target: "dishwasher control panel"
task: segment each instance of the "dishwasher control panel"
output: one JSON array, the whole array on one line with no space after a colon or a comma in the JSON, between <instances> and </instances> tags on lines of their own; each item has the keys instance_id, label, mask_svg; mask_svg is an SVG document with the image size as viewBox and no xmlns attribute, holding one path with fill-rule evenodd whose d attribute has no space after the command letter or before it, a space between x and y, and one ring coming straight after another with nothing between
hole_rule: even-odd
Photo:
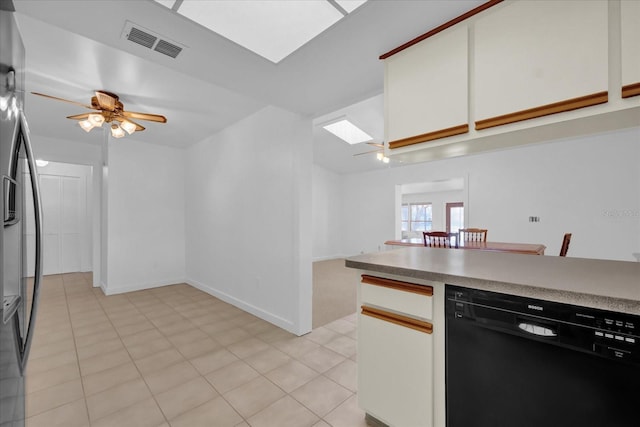
<instances>
[{"instance_id":1,"label":"dishwasher control panel","mask_svg":"<svg viewBox=\"0 0 640 427\"><path fill-rule=\"evenodd\" d=\"M457 320L473 322L481 326L560 346L596 354L611 359L640 364L640 316L631 315L586 307L529 298L450 285L446 287L446 313L448 317Z\"/></svg>"}]
</instances>

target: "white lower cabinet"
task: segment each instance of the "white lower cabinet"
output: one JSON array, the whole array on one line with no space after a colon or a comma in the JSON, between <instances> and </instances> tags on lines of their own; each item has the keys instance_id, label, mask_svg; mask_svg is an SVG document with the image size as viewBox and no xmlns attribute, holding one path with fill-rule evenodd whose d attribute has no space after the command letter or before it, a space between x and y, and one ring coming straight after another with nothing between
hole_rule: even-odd
<instances>
[{"instance_id":1,"label":"white lower cabinet","mask_svg":"<svg viewBox=\"0 0 640 427\"><path fill-rule=\"evenodd\" d=\"M358 364L359 371L358 382L358 392L360 404L370 415L391 426L406 427L432 427L432 359L433 347L431 334L360 313L358 327L359 331L358 340L359 349Z\"/></svg>"},{"instance_id":2,"label":"white lower cabinet","mask_svg":"<svg viewBox=\"0 0 640 427\"><path fill-rule=\"evenodd\" d=\"M428 427L442 425L444 414L444 376L443 355L444 319L440 320L443 308L442 293L442 284L431 285L408 283L400 280L363 275L359 290L358 341L358 393L360 407L370 416L391 427Z\"/></svg>"}]
</instances>

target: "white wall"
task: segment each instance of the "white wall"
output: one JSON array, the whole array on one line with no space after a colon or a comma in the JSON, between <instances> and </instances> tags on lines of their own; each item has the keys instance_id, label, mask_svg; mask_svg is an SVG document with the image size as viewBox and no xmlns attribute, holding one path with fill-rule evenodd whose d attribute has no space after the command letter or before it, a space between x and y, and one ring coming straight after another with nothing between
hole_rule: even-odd
<instances>
[{"instance_id":1,"label":"white wall","mask_svg":"<svg viewBox=\"0 0 640 427\"><path fill-rule=\"evenodd\" d=\"M311 328L311 208L312 141L310 120L274 107L267 107L187 150L186 193L186 217L187 275L189 283L283 328L298 334L307 333Z\"/></svg>"},{"instance_id":2,"label":"white wall","mask_svg":"<svg viewBox=\"0 0 640 427\"><path fill-rule=\"evenodd\" d=\"M101 147L100 145L79 141L64 140L52 138L45 136L31 134L31 140L35 157L51 161L74 164L79 164L96 166L100 165L102 160Z\"/></svg>"},{"instance_id":3,"label":"white wall","mask_svg":"<svg viewBox=\"0 0 640 427\"><path fill-rule=\"evenodd\" d=\"M312 252L314 261L337 258L343 256L342 249L342 226L344 221L342 185L343 176L314 164L313 171L312 203L313 247Z\"/></svg>"},{"instance_id":4,"label":"white wall","mask_svg":"<svg viewBox=\"0 0 640 427\"><path fill-rule=\"evenodd\" d=\"M102 284L105 293L111 294L181 282L185 279L185 190L184 150L140 142L130 138L109 141L108 152L108 212L107 219L108 265L107 282Z\"/></svg>"},{"instance_id":5,"label":"white wall","mask_svg":"<svg viewBox=\"0 0 640 427\"><path fill-rule=\"evenodd\" d=\"M541 243L547 246L546 255L558 255L564 232L573 232L568 256L636 261L632 254L640 252L640 128L634 128L614 132L556 141L519 148L345 176L343 194L345 216L343 253L352 254L377 251L382 243L394 235L395 185L468 176L467 225L489 229L490 241ZM538 216L542 219L537 223L528 222L528 216Z\"/></svg>"}]
</instances>

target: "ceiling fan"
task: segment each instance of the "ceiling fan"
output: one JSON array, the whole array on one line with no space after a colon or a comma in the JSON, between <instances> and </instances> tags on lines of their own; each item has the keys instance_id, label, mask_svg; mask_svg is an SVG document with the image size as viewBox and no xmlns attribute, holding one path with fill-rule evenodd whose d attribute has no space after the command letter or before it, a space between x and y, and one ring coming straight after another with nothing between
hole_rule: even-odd
<instances>
[{"instance_id":1,"label":"ceiling fan","mask_svg":"<svg viewBox=\"0 0 640 427\"><path fill-rule=\"evenodd\" d=\"M373 146L378 148L375 150L369 151L355 154L352 156L357 156L376 153L376 158L384 163L389 163L390 159L384 155L384 142L379 143L371 142L367 142L366 144Z\"/></svg>"},{"instance_id":2,"label":"ceiling fan","mask_svg":"<svg viewBox=\"0 0 640 427\"><path fill-rule=\"evenodd\" d=\"M88 105L57 97L36 92L31 92L36 95L81 106L89 109L99 111L96 113L86 113L69 116L67 118L79 121L81 128L87 132L91 131L95 127L101 127L104 122L111 123L111 133L113 137L118 138L125 136L125 132L131 134L136 131L142 131L146 128L131 119L166 123L167 119L162 115L128 111L125 111L122 103L117 95L106 91L95 91L95 95L91 99L91 105Z\"/></svg>"}]
</instances>

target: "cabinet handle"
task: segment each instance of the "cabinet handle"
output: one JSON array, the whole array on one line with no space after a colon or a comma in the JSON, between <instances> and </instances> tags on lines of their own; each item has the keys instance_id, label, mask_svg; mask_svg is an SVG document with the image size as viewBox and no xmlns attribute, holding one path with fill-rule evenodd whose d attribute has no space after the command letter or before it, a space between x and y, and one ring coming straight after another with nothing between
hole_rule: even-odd
<instances>
[{"instance_id":1,"label":"cabinet handle","mask_svg":"<svg viewBox=\"0 0 640 427\"><path fill-rule=\"evenodd\" d=\"M379 309L362 305L361 308L362 315L368 316L416 330L423 333L432 334L433 330L433 326L431 323L411 318Z\"/></svg>"},{"instance_id":2,"label":"cabinet handle","mask_svg":"<svg viewBox=\"0 0 640 427\"><path fill-rule=\"evenodd\" d=\"M366 275L361 275L362 283L385 287L397 290L419 294L431 297L433 294L433 287L426 285L420 285L389 279Z\"/></svg>"},{"instance_id":3,"label":"cabinet handle","mask_svg":"<svg viewBox=\"0 0 640 427\"><path fill-rule=\"evenodd\" d=\"M622 93L622 98L626 98L634 96L640 95L640 82L636 83L635 83L623 86L622 88L621 95Z\"/></svg>"},{"instance_id":4,"label":"cabinet handle","mask_svg":"<svg viewBox=\"0 0 640 427\"><path fill-rule=\"evenodd\" d=\"M462 134L469 132L469 124L463 124L453 127L444 129L426 133L389 142L389 148L394 149L411 145L432 141L439 139Z\"/></svg>"},{"instance_id":5,"label":"cabinet handle","mask_svg":"<svg viewBox=\"0 0 640 427\"><path fill-rule=\"evenodd\" d=\"M479 120L475 122L475 129L480 130L492 127L545 116L600 104L608 102L608 92L604 91L584 96L528 109L495 117Z\"/></svg>"}]
</instances>

